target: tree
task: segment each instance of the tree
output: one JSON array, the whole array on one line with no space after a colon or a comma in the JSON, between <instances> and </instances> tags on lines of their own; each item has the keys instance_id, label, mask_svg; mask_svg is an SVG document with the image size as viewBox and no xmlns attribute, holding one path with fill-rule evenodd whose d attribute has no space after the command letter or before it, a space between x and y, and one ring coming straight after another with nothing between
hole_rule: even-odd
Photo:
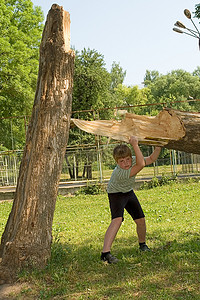
<instances>
[{"instance_id":1,"label":"tree","mask_svg":"<svg viewBox=\"0 0 200 300\"><path fill-rule=\"evenodd\" d=\"M120 67L119 63L113 62L112 65L110 74L111 76L111 90L115 91L115 88L117 88L119 84L123 84L126 74L126 71L123 71L122 67Z\"/></svg>"},{"instance_id":2,"label":"tree","mask_svg":"<svg viewBox=\"0 0 200 300\"><path fill-rule=\"evenodd\" d=\"M187 100L191 98L196 99L200 99L200 78L195 74L191 74L183 70L179 69L180 70L174 70L166 75L159 74L153 81L146 80L145 84L150 90L148 99L148 103L161 103L161 106L157 106L153 114L157 114L158 110L162 109L164 103L171 107L171 102L181 101L179 103L173 104L173 108L188 111L192 110L199 111L199 102L187 102ZM148 112L152 114L152 110Z\"/></svg>"},{"instance_id":3,"label":"tree","mask_svg":"<svg viewBox=\"0 0 200 300\"><path fill-rule=\"evenodd\" d=\"M40 50L40 59L37 86L31 121L28 129L26 143L21 164L15 196L12 208L1 240L0 253L2 260L0 267L0 279L8 281L15 279L16 272L25 267L36 267L43 268L50 257L52 237L52 227L53 217L57 195L58 185L69 133L72 99L72 91L74 60L74 52L70 50L70 18L68 13L64 11L62 7L54 4L48 14L42 38Z\"/></svg>"},{"instance_id":4,"label":"tree","mask_svg":"<svg viewBox=\"0 0 200 300\"><path fill-rule=\"evenodd\" d=\"M146 70L145 76L144 78L144 82L145 86L146 86L155 81L159 76L159 72L155 70L151 71L150 70Z\"/></svg>"},{"instance_id":5,"label":"tree","mask_svg":"<svg viewBox=\"0 0 200 300\"><path fill-rule=\"evenodd\" d=\"M80 55L77 51L75 62L74 84L73 95L73 111L79 110L94 109L103 108L105 103L109 103L109 95L108 93L111 81L110 73L106 69L104 60L102 55L97 52L98 51L87 49L83 49Z\"/></svg>"},{"instance_id":6,"label":"tree","mask_svg":"<svg viewBox=\"0 0 200 300\"><path fill-rule=\"evenodd\" d=\"M33 7L33 3L29 0L1 0L0 7L0 92L0 118L7 117L30 115L33 103L38 71L39 47L43 26L43 13L39 7ZM0 143L3 143L8 149L12 149L10 134L10 122L0 119L0 125L1 129L0 136ZM24 139L24 125L23 121L18 120L15 127L15 121L13 118L13 124L12 129L15 136L15 147L21 149Z\"/></svg>"},{"instance_id":7,"label":"tree","mask_svg":"<svg viewBox=\"0 0 200 300\"><path fill-rule=\"evenodd\" d=\"M83 49L80 54L78 51L76 52L75 67L74 77L73 100L73 104L72 111L85 111L87 112L75 113L74 112L73 116L78 117L77 116L83 119L88 119L99 118L99 109L111 106L112 101L112 97L110 91L111 81L111 77L108 71L106 70L103 55L99 53L95 50L87 49ZM69 140L69 144L87 144L95 142L94 137L87 134L80 134L79 130L74 129L71 132ZM101 111L101 117L109 116L109 111Z\"/></svg>"},{"instance_id":8,"label":"tree","mask_svg":"<svg viewBox=\"0 0 200 300\"><path fill-rule=\"evenodd\" d=\"M198 67L193 71L192 75L194 76L198 76L200 79L200 66L196 66Z\"/></svg>"},{"instance_id":9,"label":"tree","mask_svg":"<svg viewBox=\"0 0 200 300\"><path fill-rule=\"evenodd\" d=\"M195 7L195 17L199 19L200 19L200 4L196 4Z\"/></svg>"},{"instance_id":10,"label":"tree","mask_svg":"<svg viewBox=\"0 0 200 300\"><path fill-rule=\"evenodd\" d=\"M128 87L124 85L119 84L117 88L115 90L115 96L117 99L118 106L124 106L124 110L127 111L125 110L129 111L129 106L131 107L131 111L133 111L138 114L144 113L145 109L145 108L142 106L146 104L148 100L148 96L149 90L148 88L139 89L138 86L130 86Z\"/></svg>"}]
</instances>

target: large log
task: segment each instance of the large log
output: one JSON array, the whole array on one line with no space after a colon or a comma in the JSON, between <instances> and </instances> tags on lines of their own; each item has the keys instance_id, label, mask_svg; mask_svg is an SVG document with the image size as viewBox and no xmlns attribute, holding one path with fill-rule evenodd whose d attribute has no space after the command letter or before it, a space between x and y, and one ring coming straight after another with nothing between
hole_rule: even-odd
<instances>
[{"instance_id":1,"label":"large log","mask_svg":"<svg viewBox=\"0 0 200 300\"><path fill-rule=\"evenodd\" d=\"M200 113L192 112L186 112L169 109L164 109L155 117L132 114L127 112L123 120L109 120L87 121L76 119L71 119L71 124L74 124L81 129L87 132L97 135L106 136L116 140L127 142L131 135L137 136L141 144L155 145L186 152L200 154Z\"/></svg>"},{"instance_id":2,"label":"large log","mask_svg":"<svg viewBox=\"0 0 200 300\"><path fill-rule=\"evenodd\" d=\"M185 132L185 134L181 139L177 140L170 140L167 145L165 145L166 148L171 149L187 152L189 153L200 154L200 113L194 112L187 112L175 110L173 112L175 113L180 120L180 121L183 125ZM168 110L169 114L172 110Z\"/></svg>"},{"instance_id":3,"label":"large log","mask_svg":"<svg viewBox=\"0 0 200 300\"><path fill-rule=\"evenodd\" d=\"M15 278L15 273L25 266L31 267L32 266L43 268L50 256L51 251L52 233L52 224L60 176L68 139L70 123L72 100L72 92L74 61L75 54L70 48L70 14L54 3L51 8L48 14L43 33L40 49L40 55L38 79L32 115L27 134L26 143L20 168L16 192L11 212L8 220L1 240L0 253L2 260L0 267L0 281L10 281Z\"/></svg>"}]
</instances>

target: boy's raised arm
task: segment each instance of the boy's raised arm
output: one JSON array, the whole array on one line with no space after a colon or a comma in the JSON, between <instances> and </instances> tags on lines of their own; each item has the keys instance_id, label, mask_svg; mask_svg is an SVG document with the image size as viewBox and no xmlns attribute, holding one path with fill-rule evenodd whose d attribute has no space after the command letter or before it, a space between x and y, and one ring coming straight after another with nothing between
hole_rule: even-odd
<instances>
[{"instance_id":1,"label":"boy's raised arm","mask_svg":"<svg viewBox=\"0 0 200 300\"><path fill-rule=\"evenodd\" d=\"M138 145L138 139L136 137L132 136L129 138L129 142L132 146L134 150L136 158L136 164L131 168L130 177L134 176L141 170L142 170L145 165L145 163L143 155Z\"/></svg>"},{"instance_id":2,"label":"boy's raised arm","mask_svg":"<svg viewBox=\"0 0 200 300\"><path fill-rule=\"evenodd\" d=\"M144 165L149 165L156 161L160 153L161 149L161 147L155 147L155 149L151 155L147 157L145 157L145 160L146 164Z\"/></svg>"}]
</instances>

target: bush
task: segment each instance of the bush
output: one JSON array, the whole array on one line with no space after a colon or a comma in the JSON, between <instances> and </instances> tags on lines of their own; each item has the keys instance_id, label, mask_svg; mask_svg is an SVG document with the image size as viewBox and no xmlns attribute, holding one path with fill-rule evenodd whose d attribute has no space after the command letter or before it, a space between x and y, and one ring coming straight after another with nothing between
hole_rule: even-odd
<instances>
[{"instance_id":1,"label":"bush","mask_svg":"<svg viewBox=\"0 0 200 300\"><path fill-rule=\"evenodd\" d=\"M100 184L95 184L97 185L88 185L81 188L79 188L81 189L74 194L76 195L96 195L105 193L105 186L104 186Z\"/></svg>"},{"instance_id":2,"label":"bush","mask_svg":"<svg viewBox=\"0 0 200 300\"><path fill-rule=\"evenodd\" d=\"M167 176L163 174L162 174L161 178L153 177L151 181L147 182L144 182L143 186L142 184L140 188L141 190L144 189L149 189L159 186L161 186L169 184L172 182L177 181L177 176L175 175L171 176Z\"/></svg>"}]
</instances>

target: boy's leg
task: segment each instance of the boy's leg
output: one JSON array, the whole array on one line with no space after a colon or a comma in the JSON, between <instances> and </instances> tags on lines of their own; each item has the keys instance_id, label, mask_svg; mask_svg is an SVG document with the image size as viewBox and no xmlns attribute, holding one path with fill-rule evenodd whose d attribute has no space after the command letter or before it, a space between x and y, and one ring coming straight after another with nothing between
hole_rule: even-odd
<instances>
[{"instance_id":1,"label":"boy's leg","mask_svg":"<svg viewBox=\"0 0 200 300\"><path fill-rule=\"evenodd\" d=\"M145 218L139 218L141 219L136 219L134 220L136 224L136 229L138 237L139 244L140 243L145 243L146 239L146 227Z\"/></svg>"},{"instance_id":2,"label":"boy's leg","mask_svg":"<svg viewBox=\"0 0 200 300\"><path fill-rule=\"evenodd\" d=\"M149 247L147 246L145 240L146 242L146 227L145 218L140 218L142 219L136 219L134 220L136 224L136 229L138 237L139 245L140 250L143 251L150 251Z\"/></svg>"},{"instance_id":3,"label":"boy's leg","mask_svg":"<svg viewBox=\"0 0 200 300\"><path fill-rule=\"evenodd\" d=\"M117 217L112 220L106 232L104 239L104 244L102 252L105 253L105 252L109 252L111 248L113 242L120 227L122 222L122 217Z\"/></svg>"},{"instance_id":4,"label":"boy's leg","mask_svg":"<svg viewBox=\"0 0 200 300\"><path fill-rule=\"evenodd\" d=\"M140 249L140 250L144 251L148 251L150 250L146 244L145 242L146 238L146 226L144 213L135 193L133 191L130 193L130 197L128 202L125 208L132 217L134 221L136 224L136 230L137 232Z\"/></svg>"},{"instance_id":5,"label":"boy's leg","mask_svg":"<svg viewBox=\"0 0 200 300\"><path fill-rule=\"evenodd\" d=\"M145 242L146 234L146 229L145 216L141 206L137 198L137 197L133 191L131 191L130 194L129 200L125 208L126 208L127 212L131 215L133 219L136 224L136 229L138 237L139 243L143 243Z\"/></svg>"},{"instance_id":6,"label":"boy's leg","mask_svg":"<svg viewBox=\"0 0 200 300\"><path fill-rule=\"evenodd\" d=\"M104 244L103 248L102 253L105 253L110 252L111 247L117 233L120 227L123 220L124 206L125 206L124 201L125 200L124 197L123 193L108 193L108 195L110 207L111 212L112 220L106 232L104 239Z\"/></svg>"}]
</instances>

